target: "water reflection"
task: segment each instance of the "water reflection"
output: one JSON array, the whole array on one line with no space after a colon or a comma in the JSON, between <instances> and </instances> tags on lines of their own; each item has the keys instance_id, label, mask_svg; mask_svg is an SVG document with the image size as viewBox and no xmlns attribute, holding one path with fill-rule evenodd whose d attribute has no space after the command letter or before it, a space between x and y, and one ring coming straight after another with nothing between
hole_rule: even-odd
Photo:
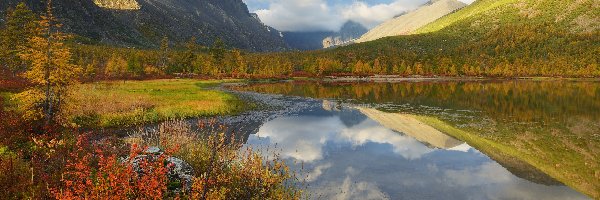
<instances>
[{"instance_id":1,"label":"water reflection","mask_svg":"<svg viewBox=\"0 0 600 200\"><path fill-rule=\"evenodd\" d=\"M293 166L297 169L304 168L310 192L315 199L586 199L585 196L565 186L550 186L539 184L517 177L497 163L465 143L452 138L426 125L407 115L391 114L364 107L343 107L324 100L323 108L304 111L276 118L265 123L260 127L257 134L250 136L248 143L258 148L277 145L287 163L304 162Z\"/></svg>"},{"instance_id":2,"label":"water reflection","mask_svg":"<svg viewBox=\"0 0 600 200\"><path fill-rule=\"evenodd\" d=\"M537 81L515 80L456 81L440 80L415 82L411 81L391 83L335 83L302 81L268 84L253 84L236 89L242 90L326 99L331 99L357 105L367 105L381 111L393 113L406 113L420 117L427 117L431 126L446 127L457 131L449 132L454 136L462 138L479 149L516 175L542 184L553 185L560 181L594 198L600 198L600 81ZM424 138L420 138L401 127L394 125L402 116L377 115L383 119L372 118L389 128L410 135L432 147L457 149L463 146L452 147L457 143L436 136ZM326 102L325 109L335 111L338 107ZM533 166L543 172L529 170Z\"/></svg>"},{"instance_id":3,"label":"water reflection","mask_svg":"<svg viewBox=\"0 0 600 200\"><path fill-rule=\"evenodd\" d=\"M376 121L383 126L392 130L406 134L420 141L431 145L438 148L451 149L463 144L464 143L445 134L426 124L419 121L410 115L398 113L387 113L370 108L360 107L356 107L359 111L367 116L371 119Z\"/></svg>"}]
</instances>

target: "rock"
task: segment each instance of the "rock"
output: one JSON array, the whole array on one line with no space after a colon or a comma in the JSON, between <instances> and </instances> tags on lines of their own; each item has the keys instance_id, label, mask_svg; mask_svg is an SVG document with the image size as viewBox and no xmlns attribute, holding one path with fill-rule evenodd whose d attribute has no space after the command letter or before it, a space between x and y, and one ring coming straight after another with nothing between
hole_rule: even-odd
<instances>
[{"instance_id":1,"label":"rock","mask_svg":"<svg viewBox=\"0 0 600 200\"><path fill-rule=\"evenodd\" d=\"M180 189L185 189L185 191L190 191L191 189L192 183L193 185L194 172L193 168L188 163L181 159L174 157L169 157L168 159L167 157L167 162L173 166L169 171L168 176L169 176L169 180L174 180L179 182L180 184L178 188L174 188L179 190L178 192L182 190Z\"/></svg>"},{"instance_id":2,"label":"rock","mask_svg":"<svg viewBox=\"0 0 600 200\"><path fill-rule=\"evenodd\" d=\"M146 149L144 153L154 155L162 155L162 150L160 148L156 147L150 147Z\"/></svg>"},{"instance_id":3,"label":"rock","mask_svg":"<svg viewBox=\"0 0 600 200\"><path fill-rule=\"evenodd\" d=\"M170 156L165 159L165 165L169 167L168 174L167 172L168 180L168 191L175 193L179 193L183 191L190 191L193 183L193 179L195 173L191 165L183 160L175 157ZM140 172L142 171L139 166L142 161L148 160L151 162L157 159L165 153L159 147L150 147L144 151L144 154L136 156L131 162L135 171ZM129 160L127 158L123 160Z\"/></svg>"}]
</instances>

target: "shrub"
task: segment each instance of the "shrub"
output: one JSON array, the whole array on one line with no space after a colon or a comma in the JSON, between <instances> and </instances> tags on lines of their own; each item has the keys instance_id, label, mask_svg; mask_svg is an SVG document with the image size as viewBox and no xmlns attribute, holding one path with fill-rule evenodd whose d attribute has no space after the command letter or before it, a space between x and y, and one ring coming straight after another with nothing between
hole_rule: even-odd
<instances>
[{"instance_id":1,"label":"shrub","mask_svg":"<svg viewBox=\"0 0 600 200\"><path fill-rule=\"evenodd\" d=\"M174 155L186 161L194 168L196 175L192 189L188 194L192 199L299 199L302 191L296 187L297 177L277 155L270 159L265 158L248 147L244 148L242 143L235 139L233 134L229 137L224 133L225 128L218 125L214 122L199 122L199 129L205 131L193 131L190 125L184 121L163 122L155 131L142 131L135 133L129 138L128 142L139 145L158 146L165 148L178 148Z\"/></svg>"},{"instance_id":2,"label":"shrub","mask_svg":"<svg viewBox=\"0 0 600 200\"><path fill-rule=\"evenodd\" d=\"M165 166L165 160L168 156L165 154L159 156L154 159L145 159L139 160L139 169L134 169L132 163L134 158L141 153L143 149L135 145L131 147L128 158L121 160L118 153L104 150L107 149L115 149L108 144L91 145L93 147L87 147L89 141L83 136L78 139L75 151L71 153L61 180L62 184L57 188L52 189L55 199L163 199L167 191L167 174L169 166Z\"/></svg>"},{"instance_id":3,"label":"shrub","mask_svg":"<svg viewBox=\"0 0 600 200\"><path fill-rule=\"evenodd\" d=\"M7 147L0 146L0 191L2 191L3 198L10 199L25 199L28 197L29 187L31 182L29 178L30 174L29 168L29 164L23 160L16 154L9 151Z\"/></svg>"}]
</instances>

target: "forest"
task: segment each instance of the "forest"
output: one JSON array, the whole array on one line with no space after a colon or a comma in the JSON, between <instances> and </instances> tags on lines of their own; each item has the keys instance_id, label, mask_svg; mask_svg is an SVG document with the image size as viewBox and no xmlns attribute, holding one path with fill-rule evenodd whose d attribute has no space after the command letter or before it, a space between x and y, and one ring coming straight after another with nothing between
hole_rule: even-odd
<instances>
[{"instance_id":1,"label":"forest","mask_svg":"<svg viewBox=\"0 0 600 200\"><path fill-rule=\"evenodd\" d=\"M600 31L580 32L572 31L568 27L539 22L517 19L517 22L504 23L492 30L483 31L479 30L440 31L407 36L391 37L363 44L358 44L332 49L304 52L288 52L256 53L230 48L218 39L210 46L201 46L196 38L190 38L188 42L181 44L173 43L165 36L160 42L160 46L153 49L82 44L70 36L65 39L65 45L72 49L70 63L81 67L80 80L133 79L144 79L169 76L190 77L276 78L299 77L396 75L407 77L415 76L442 77L600 77L600 57ZM26 63L19 55L20 48L24 47L34 32L33 21L38 17L24 8L18 8L8 14L3 25L0 59L3 63L2 71L6 74L16 77L25 70Z\"/></svg>"}]
</instances>

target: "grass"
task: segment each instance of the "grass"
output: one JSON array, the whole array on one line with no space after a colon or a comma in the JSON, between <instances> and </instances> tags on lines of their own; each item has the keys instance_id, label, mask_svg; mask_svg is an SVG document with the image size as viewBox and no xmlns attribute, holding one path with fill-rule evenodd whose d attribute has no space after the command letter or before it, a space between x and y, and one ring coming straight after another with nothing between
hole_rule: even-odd
<instances>
[{"instance_id":1,"label":"grass","mask_svg":"<svg viewBox=\"0 0 600 200\"><path fill-rule=\"evenodd\" d=\"M480 0L475 2L471 5L464 8L454 13L448 15L439 19L434 22L422 27L414 32L419 33L428 33L438 31L470 17L475 16L507 4L516 2L516 0Z\"/></svg>"},{"instance_id":2,"label":"grass","mask_svg":"<svg viewBox=\"0 0 600 200\"><path fill-rule=\"evenodd\" d=\"M591 171L587 168L582 166L590 165L585 160L579 159L577 154L572 152L564 151L561 154L572 154L570 155L560 155L556 156L551 153L543 156L538 155L535 153L523 150L507 144L479 136L477 134L455 128L455 127L434 117L426 116L414 116L419 120L449 135L466 142L470 145L489 156L495 160L510 160L514 158L521 160L573 188L594 198L599 198L600 194L599 190L600 185L597 185L597 172ZM539 147L557 148L551 141L550 144L535 144ZM560 158L569 158L568 162Z\"/></svg>"},{"instance_id":3,"label":"grass","mask_svg":"<svg viewBox=\"0 0 600 200\"><path fill-rule=\"evenodd\" d=\"M466 32L473 30L481 29L485 32L497 25L519 23L539 23L545 26L544 23L551 22L552 26L563 26L575 31L593 31L598 24L594 19L585 16L597 16L599 12L593 9L596 5L593 0L479 0L466 7L453 13L443 17L415 31L418 34L436 32L446 28L445 32L456 32L460 34ZM584 23L576 26L578 17L582 17L589 20ZM520 17L526 17L526 19L518 18Z\"/></svg>"},{"instance_id":4,"label":"grass","mask_svg":"<svg viewBox=\"0 0 600 200\"><path fill-rule=\"evenodd\" d=\"M119 81L84 84L75 89L71 97L72 102L65 112L68 121L78 126L89 127L106 127L129 126L164 121L170 119L178 119L233 114L245 109L245 103L232 94L221 91L208 89L229 80L217 81L179 80L153 80L149 81Z\"/></svg>"},{"instance_id":5,"label":"grass","mask_svg":"<svg viewBox=\"0 0 600 200\"><path fill-rule=\"evenodd\" d=\"M15 102L11 100L11 99L14 94L15 93L9 92L0 92L0 99L3 106L4 104L4 108L0 108L1 109L12 108L16 105L14 105Z\"/></svg>"}]
</instances>

